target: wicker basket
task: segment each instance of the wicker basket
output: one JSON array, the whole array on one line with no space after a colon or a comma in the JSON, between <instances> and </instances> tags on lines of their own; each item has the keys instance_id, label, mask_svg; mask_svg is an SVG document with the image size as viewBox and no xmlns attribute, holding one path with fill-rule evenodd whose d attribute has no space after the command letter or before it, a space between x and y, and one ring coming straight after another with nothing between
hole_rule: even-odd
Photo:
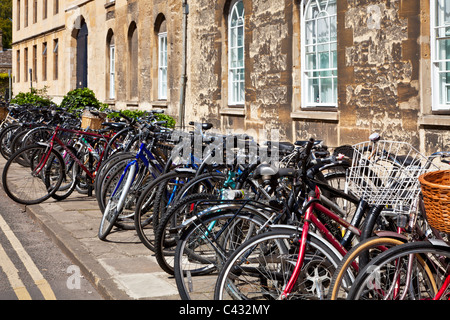
<instances>
[{"instance_id":1,"label":"wicker basket","mask_svg":"<svg viewBox=\"0 0 450 320\"><path fill-rule=\"evenodd\" d=\"M437 171L429 172L420 176L419 179L421 186L425 208L426 217L429 224L436 229L443 232L450 233L450 170L439 170Z\"/></svg>"},{"instance_id":2,"label":"wicker basket","mask_svg":"<svg viewBox=\"0 0 450 320\"><path fill-rule=\"evenodd\" d=\"M7 115L8 115L8 111L6 107L0 107L0 120L2 120L6 119Z\"/></svg>"},{"instance_id":3,"label":"wicker basket","mask_svg":"<svg viewBox=\"0 0 450 320\"><path fill-rule=\"evenodd\" d=\"M88 111L90 110L85 110L82 115L82 120L81 127L84 129L97 130L102 129L102 123L104 122L104 118L95 115L90 112Z\"/></svg>"}]
</instances>

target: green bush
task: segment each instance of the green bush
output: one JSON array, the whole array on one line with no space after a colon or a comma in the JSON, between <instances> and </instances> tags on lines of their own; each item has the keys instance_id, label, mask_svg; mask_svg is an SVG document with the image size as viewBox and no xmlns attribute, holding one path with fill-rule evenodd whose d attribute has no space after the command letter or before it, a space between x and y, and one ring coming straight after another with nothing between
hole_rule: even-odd
<instances>
[{"instance_id":1,"label":"green bush","mask_svg":"<svg viewBox=\"0 0 450 320\"><path fill-rule=\"evenodd\" d=\"M17 104L19 105L23 105L46 106L50 106L52 103L51 99L48 97L47 92L47 87L42 88L44 89L40 89L32 88L30 92L21 92L16 95L12 100L11 98L11 103Z\"/></svg>"},{"instance_id":2,"label":"green bush","mask_svg":"<svg viewBox=\"0 0 450 320\"><path fill-rule=\"evenodd\" d=\"M85 109L87 107L93 108L102 111L107 108L107 104L102 103L96 98L95 93L91 90L87 88L79 88L68 92L64 97L60 105L60 106L68 109L68 111L79 110Z\"/></svg>"}]
</instances>

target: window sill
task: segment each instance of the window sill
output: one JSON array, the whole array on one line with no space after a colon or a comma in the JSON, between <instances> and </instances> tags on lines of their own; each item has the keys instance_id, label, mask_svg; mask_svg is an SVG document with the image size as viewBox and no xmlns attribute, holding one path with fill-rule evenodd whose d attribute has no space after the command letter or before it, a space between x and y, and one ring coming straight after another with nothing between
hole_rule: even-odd
<instances>
[{"instance_id":1,"label":"window sill","mask_svg":"<svg viewBox=\"0 0 450 320\"><path fill-rule=\"evenodd\" d=\"M104 5L105 9L110 7L115 6L115 0L111 1L108 2Z\"/></svg>"},{"instance_id":2,"label":"window sill","mask_svg":"<svg viewBox=\"0 0 450 320\"><path fill-rule=\"evenodd\" d=\"M335 121L335 122L339 121L339 113L336 109L336 111L330 111L316 110L312 111L300 110L301 111L296 111L291 113L291 118L296 119L316 120L331 121Z\"/></svg>"},{"instance_id":3,"label":"window sill","mask_svg":"<svg viewBox=\"0 0 450 320\"><path fill-rule=\"evenodd\" d=\"M424 126L446 126L446 127L450 126L450 115L436 115L432 114L434 115L423 115L419 117L419 125Z\"/></svg>"},{"instance_id":4,"label":"window sill","mask_svg":"<svg viewBox=\"0 0 450 320\"><path fill-rule=\"evenodd\" d=\"M167 108L168 106L168 101L166 100L158 100L156 101L152 101L151 103L152 107L162 107Z\"/></svg>"},{"instance_id":5,"label":"window sill","mask_svg":"<svg viewBox=\"0 0 450 320\"><path fill-rule=\"evenodd\" d=\"M219 111L221 115L238 116L245 116L245 109L241 107L228 107L230 108L225 108Z\"/></svg>"}]
</instances>

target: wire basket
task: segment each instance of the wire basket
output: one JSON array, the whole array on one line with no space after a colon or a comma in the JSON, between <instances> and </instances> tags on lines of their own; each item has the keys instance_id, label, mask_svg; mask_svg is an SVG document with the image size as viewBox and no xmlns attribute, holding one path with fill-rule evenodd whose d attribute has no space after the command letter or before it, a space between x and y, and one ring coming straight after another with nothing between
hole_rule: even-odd
<instances>
[{"instance_id":1,"label":"wire basket","mask_svg":"<svg viewBox=\"0 0 450 320\"><path fill-rule=\"evenodd\" d=\"M379 206L384 206L395 214L400 213L408 213L415 209L418 196L420 192L420 184L418 178L423 173L437 169L428 158L424 156L408 143L393 141L382 141L374 142L370 141L357 144L353 146L354 150L352 165L348 170L346 182L348 190L372 205Z\"/></svg>"}]
</instances>

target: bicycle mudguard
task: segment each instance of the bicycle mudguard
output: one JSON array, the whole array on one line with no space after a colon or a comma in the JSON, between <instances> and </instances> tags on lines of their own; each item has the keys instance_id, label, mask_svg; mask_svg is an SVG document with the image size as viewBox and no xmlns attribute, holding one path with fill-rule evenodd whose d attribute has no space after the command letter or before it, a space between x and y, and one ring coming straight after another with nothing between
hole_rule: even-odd
<instances>
[{"instance_id":1,"label":"bicycle mudguard","mask_svg":"<svg viewBox=\"0 0 450 320\"><path fill-rule=\"evenodd\" d=\"M375 235L381 238L384 237L392 238L407 242L408 241L407 237L402 234L397 233L393 231L389 231L383 230L381 231L374 231Z\"/></svg>"},{"instance_id":2,"label":"bicycle mudguard","mask_svg":"<svg viewBox=\"0 0 450 320\"><path fill-rule=\"evenodd\" d=\"M190 173L194 174L198 171L197 170L190 168L177 168L173 170L178 173Z\"/></svg>"},{"instance_id":3,"label":"bicycle mudguard","mask_svg":"<svg viewBox=\"0 0 450 320\"><path fill-rule=\"evenodd\" d=\"M450 248L450 245L446 242L440 239L427 239L428 243L429 242L434 246L446 247L447 249Z\"/></svg>"}]
</instances>

